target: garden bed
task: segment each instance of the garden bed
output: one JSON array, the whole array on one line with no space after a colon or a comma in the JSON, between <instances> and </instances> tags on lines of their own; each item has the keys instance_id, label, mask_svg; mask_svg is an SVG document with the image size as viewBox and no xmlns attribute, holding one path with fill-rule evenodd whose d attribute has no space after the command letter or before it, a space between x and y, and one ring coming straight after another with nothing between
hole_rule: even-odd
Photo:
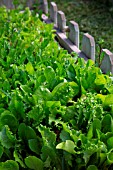
<instances>
[{"instance_id":1,"label":"garden bed","mask_svg":"<svg viewBox=\"0 0 113 170\"><path fill-rule=\"evenodd\" d=\"M7 10L4 8L0 8L1 25L0 30L0 103L0 170L7 170L29 169L40 170L61 170L65 169L90 170L98 170L112 169L113 159L113 148L112 144L113 140L113 89L113 81L108 75L104 75L100 69L96 67L93 61L89 59L86 63L83 59L78 58L75 53L73 57L66 51L59 47L58 43L54 41L53 24L46 24L41 21L39 15L26 9L22 14L17 10Z\"/></svg>"}]
</instances>

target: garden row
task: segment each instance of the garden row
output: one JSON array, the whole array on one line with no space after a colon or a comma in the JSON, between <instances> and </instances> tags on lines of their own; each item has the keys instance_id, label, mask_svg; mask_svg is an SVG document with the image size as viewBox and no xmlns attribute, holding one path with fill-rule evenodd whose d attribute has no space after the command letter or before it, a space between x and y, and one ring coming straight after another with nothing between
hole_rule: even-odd
<instances>
[{"instance_id":1,"label":"garden row","mask_svg":"<svg viewBox=\"0 0 113 170\"><path fill-rule=\"evenodd\" d=\"M29 169L40 170L68 170L72 169L83 170L99 170L112 169L113 167L113 113L113 79L107 75L102 74L101 68L95 67L94 61L90 60L86 62L75 54L72 57L67 51L60 48L57 42L54 41L53 24L46 24L41 21L39 15L32 12L27 8L22 14L17 10L9 10L5 8L0 8L0 16L1 20L0 33L0 170L7 170Z\"/></svg>"},{"instance_id":2,"label":"garden row","mask_svg":"<svg viewBox=\"0 0 113 170\"><path fill-rule=\"evenodd\" d=\"M39 4L40 8L45 14L42 15L42 19L47 23L49 23L53 22L54 24L54 28L56 29L57 39L61 46L68 50L69 53L73 52L77 53L80 58L84 58L85 60L90 59L92 59L96 64L96 65L100 67L104 73L108 73L109 72L113 73L113 53L111 52L107 49L102 49L102 45L103 41L99 41L99 48L97 53L95 56L95 41L93 37L87 33L84 34L81 42L79 42L79 26L77 22L71 21L69 22L69 26L66 26L66 21L65 14L61 11L58 10L57 5L53 2L52 1L49 6L48 4L48 0L39 0L38 2L35 0L31 0L25 1L27 0L21 0L21 2L17 0L10 0L7 2L3 0L1 0L0 3L0 5L4 4L5 5L9 8L15 8L18 6L24 6L22 7L28 6L29 8L33 8L33 7L37 8L37 4ZM50 8L51 9L48 9L48 5ZM79 49L79 45L80 43L80 47ZM48 17L49 15L49 19Z\"/></svg>"}]
</instances>

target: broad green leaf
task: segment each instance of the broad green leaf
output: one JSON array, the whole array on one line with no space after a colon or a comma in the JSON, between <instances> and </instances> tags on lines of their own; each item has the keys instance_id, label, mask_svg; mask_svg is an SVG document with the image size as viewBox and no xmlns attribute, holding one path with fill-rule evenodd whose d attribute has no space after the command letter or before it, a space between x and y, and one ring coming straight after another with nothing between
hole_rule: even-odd
<instances>
[{"instance_id":1,"label":"broad green leaf","mask_svg":"<svg viewBox=\"0 0 113 170\"><path fill-rule=\"evenodd\" d=\"M61 105L60 101L47 101L46 104L47 107L51 108L60 107Z\"/></svg>"},{"instance_id":2,"label":"broad green leaf","mask_svg":"<svg viewBox=\"0 0 113 170\"><path fill-rule=\"evenodd\" d=\"M5 162L1 162L0 165L0 170L19 170L19 166L18 166L17 162L16 162L12 160L8 160Z\"/></svg>"},{"instance_id":3,"label":"broad green leaf","mask_svg":"<svg viewBox=\"0 0 113 170\"><path fill-rule=\"evenodd\" d=\"M15 143L16 141L15 137L9 129L7 125L5 125L0 133L0 141L3 147L7 148L7 149L15 147Z\"/></svg>"},{"instance_id":4,"label":"broad green leaf","mask_svg":"<svg viewBox=\"0 0 113 170\"><path fill-rule=\"evenodd\" d=\"M28 126L25 125L25 123L21 123L19 126L18 130L18 134L20 138L26 141L27 140L32 139L36 139L37 137L37 136L35 132L32 127Z\"/></svg>"},{"instance_id":5,"label":"broad green leaf","mask_svg":"<svg viewBox=\"0 0 113 170\"><path fill-rule=\"evenodd\" d=\"M32 119L36 121L38 125L39 123L40 125L40 123L43 119L45 116L43 113L43 108L38 106L36 107L34 107L29 113L28 111L28 115L27 113L29 119Z\"/></svg>"},{"instance_id":6,"label":"broad green leaf","mask_svg":"<svg viewBox=\"0 0 113 170\"><path fill-rule=\"evenodd\" d=\"M55 164L56 168L57 169L61 169L61 163L59 155L58 155L55 147L54 146L50 146L49 143L46 143L42 148L41 152L42 151L41 157L43 161L46 161L48 157L50 158L52 163Z\"/></svg>"},{"instance_id":7,"label":"broad green leaf","mask_svg":"<svg viewBox=\"0 0 113 170\"><path fill-rule=\"evenodd\" d=\"M17 120L14 115L9 112L9 113L6 111L5 111L1 114L0 121L0 126L8 125L9 127L12 131L16 131L16 130L18 126L18 124Z\"/></svg>"},{"instance_id":8,"label":"broad green leaf","mask_svg":"<svg viewBox=\"0 0 113 170\"><path fill-rule=\"evenodd\" d=\"M64 83L60 83L56 86L55 87L52 92L53 98L53 99L61 102L61 104L65 104L74 97L78 94L79 90L79 89L78 85L74 82L62 82Z\"/></svg>"},{"instance_id":9,"label":"broad green leaf","mask_svg":"<svg viewBox=\"0 0 113 170\"><path fill-rule=\"evenodd\" d=\"M46 144L42 147L41 152L42 152L41 157L43 161L47 161L45 160L49 157L48 156L52 159L50 160L54 162L56 158L57 156L56 150L55 147L51 147L48 142L47 144ZM53 160L54 158L54 161Z\"/></svg>"},{"instance_id":10,"label":"broad green leaf","mask_svg":"<svg viewBox=\"0 0 113 170\"><path fill-rule=\"evenodd\" d=\"M43 170L43 164L42 160L34 156L29 156L25 158L25 164L26 164L28 168L35 170Z\"/></svg>"},{"instance_id":11,"label":"broad green leaf","mask_svg":"<svg viewBox=\"0 0 113 170\"><path fill-rule=\"evenodd\" d=\"M62 130L60 134L60 138L64 143L66 140L70 140L71 138L69 133L63 130Z\"/></svg>"},{"instance_id":12,"label":"broad green leaf","mask_svg":"<svg viewBox=\"0 0 113 170\"><path fill-rule=\"evenodd\" d=\"M28 142L30 150L37 154L41 153L40 152L40 147L41 147L38 140L36 139L31 139L29 140L28 141Z\"/></svg>"},{"instance_id":13,"label":"broad green leaf","mask_svg":"<svg viewBox=\"0 0 113 170\"><path fill-rule=\"evenodd\" d=\"M46 78L46 80L49 84L50 89L52 89L53 88L56 81L55 79L56 75L54 69L50 66L49 66L45 69L44 74Z\"/></svg>"},{"instance_id":14,"label":"broad green leaf","mask_svg":"<svg viewBox=\"0 0 113 170\"><path fill-rule=\"evenodd\" d=\"M75 147L75 146L74 142L70 140L67 140L64 142L59 143L56 147L56 149L61 149L66 151L72 154L75 154L76 153L74 149Z\"/></svg>"},{"instance_id":15,"label":"broad green leaf","mask_svg":"<svg viewBox=\"0 0 113 170\"><path fill-rule=\"evenodd\" d=\"M113 149L113 137L110 137L107 141L107 145L108 149Z\"/></svg>"},{"instance_id":16,"label":"broad green leaf","mask_svg":"<svg viewBox=\"0 0 113 170\"><path fill-rule=\"evenodd\" d=\"M87 169L88 170L98 170L98 168L94 165L89 165Z\"/></svg>"},{"instance_id":17,"label":"broad green leaf","mask_svg":"<svg viewBox=\"0 0 113 170\"><path fill-rule=\"evenodd\" d=\"M34 69L31 62L30 62L28 63L27 63L26 67L26 71L31 75L35 74L34 73Z\"/></svg>"},{"instance_id":18,"label":"broad green leaf","mask_svg":"<svg viewBox=\"0 0 113 170\"><path fill-rule=\"evenodd\" d=\"M101 86L106 84L106 80L103 74L99 75L98 75L95 80L96 87L97 86Z\"/></svg>"},{"instance_id":19,"label":"broad green leaf","mask_svg":"<svg viewBox=\"0 0 113 170\"><path fill-rule=\"evenodd\" d=\"M96 118L96 120L95 118L92 124L93 126L93 133L94 137L97 137L97 131L95 130L99 129L97 130L101 130L101 121L100 120Z\"/></svg>"},{"instance_id":20,"label":"broad green leaf","mask_svg":"<svg viewBox=\"0 0 113 170\"><path fill-rule=\"evenodd\" d=\"M50 91L48 91L50 90L42 86L39 86L41 87L37 89L35 93L35 95L33 95L33 97L36 103L36 100L47 100L45 101L50 100L52 99L52 95Z\"/></svg>"},{"instance_id":21,"label":"broad green leaf","mask_svg":"<svg viewBox=\"0 0 113 170\"><path fill-rule=\"evenodd\" d=\"M56 141L56 136L54 132L53 132L48 128L44 126L39 126L38 129L41 134L44 144L49 143L49 145L54 146L54 145Z\"/></svg>"},{"instance_id":22,"label":"broad green leaf","mask_svg":"<svg viewBox=\"0 0 113 170\"><path fill-rule=\"evenodd\" d=\"M13 94L11 98L11 102L9 104L9 108L11 112L12 114L13 112L13 114L18 120L21 119L25 118L25 114L24 111L25 113L24 106L24 102L23 104L22 100L18 100L17 94L14 94ZM17 93L17 89L16 92ZM23 99L23 96L22 97Z\"/></svg>"},{"instance_id":23,"label":"broad green leaf","mask_svg":"<svg viewBox=\"0 0 113 170\"><path fill-rule=\"evenodd\" d=\"M73 89L75 97L79 92L79 86L77 84L77 82L76 84L73 80L72 82L69 82L70 87Z\"/></svg>"},{"instance_id":24,"label":"broad green leaf","mask_svg":"<svg viewBox=\"0 0 113 170\"><path fill-rule=\"evenodd\" d=\"M113 105L113 94L108 94L105 98L104 102L104 106L108 106Z\"/></svg>"},{"instance_id":25,"label":"broad green leaf","mask_svg":"<svg viewBox=\"0 0 113 170\"><path fill-rule=\"evenodd\" d=\"M101 123L102 128L102 132L106 133L109 132L113 132L113 120L110 114L108 114L104 116Z\"/></svg>"},{"instance_id":26,"label":"broad green leaf","mask_svg":"<svg viewBox=\"0 0 113 170\"><path fill-rule=\"evenodd\" d=\"M75 76L76 74L75 69L72 64L70 64L67 70L67 74L69 79L73 81L75 80Z\"/></svg>"}]
</instances>

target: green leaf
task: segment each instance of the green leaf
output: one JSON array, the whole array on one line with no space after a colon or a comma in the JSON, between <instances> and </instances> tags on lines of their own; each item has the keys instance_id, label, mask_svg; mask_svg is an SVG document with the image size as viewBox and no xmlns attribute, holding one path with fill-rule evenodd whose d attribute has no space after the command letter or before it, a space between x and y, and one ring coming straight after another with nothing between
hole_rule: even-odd
<instances>
[{"instance_id":1,"label":"green leaf","mask_svg":"<svg viewBox=\"0 0 113 170\"><path fill-rule=\"evenodd\" d=\"M60 138L64 143L66 140L70 140L71 138L69 133L63 130L62 130L60 134Z\"/></svg>"},{"instance_id":2,"label":"green leaf","mask_svg":"<svg viewBox=\"0 0 113 170\"><path fill-rule=\"evenodd\" d=\"M113 94L110 94L106 96L104 102L104 106L108 106L113 105Z\"/></svg>"},{"instance_id":3,"label":"green leaf","mask_svg":"<svg viewBox=\"0 0 113 170\"><path fill-rule=\"evenodd\" d=\"M75 69L72 64L70 64L67 70L67 74L69 79L73 81L75 80L75 76L76 74Z\"/></svg>"},{"instance_id":4,"label":"green leaf","mask_svg":"<svg viewBox=\"0 0 113 170\"><path fill-rule=\"evenodd\" d=\"M106 96L107 95L97 94L96 98L98 99L103 103L104 103Z\"/></svg>"},{"instance_id":5,"label":"green leaf","mask_svg":"<svg viewBox=\"0 0 113 170\"><path fill-rule=\"evenodd\" d=\"M93 60L89 59L86 64L86 66L87 68L93 66L95 64Z\"/></svg>"},{"instance_id":6,"label":"green leaf","mask_svg":"<svg viewBox=\"0 0 113 170\"><path fill-rule=\"evenodd\" d=\"M109 165L113 163L113 151L112 150L108 153L107 158L107 162Z\"/></svg>"},{"instance_id":7,"label":"green leaf","mask_svg":"<svg viewBox=\"0 0 113 170\"><path fill-rule=\"evenodd\" d=\"M101 86L106 84L106 80L103 74L102 75L98 75L95 80L95 84L98 86Z\"/></svg>"},{"instance_id":8,"label":"green leaf","mask_svg":"<svg viewBox=\"0 0 113 170\"><path fill-rule=\"evenodd\" d=\"M16 131L18 126L17 120L14 115L12 115L9 111L5 111L1 114L0 121L0 126L8 125L9 127L12 131Z\"/></svg>"},{"instance_id":9,"label":"green leaf","mask_svg":"<svg viewBox=\"0 0 113 170\"><path fill-rule=\"evenodd\" d=\"M19 126L18 130L18 134L20 138L26 141L27 140L32 139L36 139L37 137L37 136L35 132L32 127L28 126L25 125L25 123L21 123Z\"/></svg>"},{"instance_id":10,"label":"green leaf","mask_svg":"<svg viewBox=\"0 0 113 170\"><path fill-rule=\"evenodd\" d=\"M36 121L38 123L36 124L40 124L43 119L45 116L42 111L43 111L42 108L41 109L38 105L37 107L34 107L29 113L28 111L28 115L27 113L29 119L32 119Z\"/></svg>"},{"instance_id":11,"label":"green leaf","mask_svg":"<svg viewBox=\"0 0 113 170\"><path fill-rule=\"evenodd\" d=\"M32 139L28 140L29 147L31 150L32 151L37 154L41 153L40 152L40 146L38 145L40 145L37 139Z\"/></svg>"},{"instance_id":12,"label":"green leaf","mask_svg":"<svg viewBox=\"0 0 113 170\"><path fill-rule=\"evenodd\" d=\"M109 132L113 132L113 120L110 114L108 114L104 116L101 123L102 128L102 132L106 133Z\"/></svg>"},{"instance_id":13,"label":"green leaf","mask_svg":"<svg viewBox=\"0 0 113 170\"><path fill-rule=\"evenodd\" d=\"M74 82L64 82L60 83L56 86L55 87L52 92L53 98L54 100L61 101L62 104L65 104L74 97L78 94L79 90L79 89L78 85Z\"/></svg>"},{"instance_id":14,"label":"green leaf","mask_svg":"<svg viewBox=\"0 0 113 170\"><path fill-rule=\"evenodd\" d=\"M12 98L10 103L9 104L9 108L11 113L13 113L13 114L18 120L21 119L25 118L24 110L25 112L24 107L24 103L22 101L18 99L17 94L16 94L12 95L11 99ZM17 90L16 91L17 93Z\"/></svg>"},{"instance_id":15,"label":"green leaf","mask_svg":"<svg viewBox=\"0 0 113 170\"><path fill-rule=\"evenodd\" d=\"M88 139L91 139L93 136L93 125L91 124L88 131L87 136Z\"/></svg>"},{"instance_id":16,"label":"green leaf","mask_svg":"<svg viewBox=\"0 0 113 170\"><path fill-rule=\"evenodd\" d=\"M76 153L74 149L75 147L75 146L74 142L70 140L67 140L64 142L59 143L56 147L56 149L61 149L66 151L72 154L75 154Z\"/></svg>"},{"instance_id":17,"label":"green leaf","mask_svg":"<svg viewBox=\"0 0 113 170\"><path fill-rule=\"evenodd\" d=\"M4 150L2 146L0 146L0 159L2 157Z\"/></svg>"},{"instance_id":18,"label":"green leaf","mask_svg":"<svg viewBox=\"0 0 113 170\"><path fill-rule=\"evenodd\" d=\"M34 69L31 62L30 62L28 63L27 63L26 67L26 71L31 75L35 74L34 73Z\"/></svg>"},{"instance_id":19,"label":"green leaf","mask_svg":"<svg viewBox=\"0 0 113 170\"><path fill-rule=\"evenodd\" d=\"M72 88L74 92L74 96L76 96L79 92L79 86L77 84L77 82L76 84L73 80L72 82L69 82L70 87Z\"/></svg>"},{"instance_id":20,"label":"green leaf","mask_svg":"<svg viewBox=\"0 0 113 170\"><path fill-rule=\"evenodd\" d=\"M98 168L94 165L89 165L87 169L88 170L98 170Z\"/></svg>"},{"instance_id":21,"label":"green leaf","mask_svg":"<svg viewBox=\"0 0 113 170\"><path fill-rule=\"evenodd\" d=\"M14 136L12 134L7 125L5 125L0 133L0 141L2 145L3 146L8 149L16 146L15 145L16 140Z\"/></svg>"},{"instance_id":22,"label":"green leaf","mask_svg":"<svg viewBox=\"0 0 113 170\"><path fill-rule=\"evenodd\" d=\"M49 145L54 146L56 141L56 136L54 132L50 131L50 129L44 126L40 126L39 128L38 126L38 129L41 134L44 144L49 143Z\"/></svg>"},{"instance_id":23,"label":"green leaf","mask_svg":"<svg viewBox=\"0 0 113 170\"><path fill-rule=\"evenodd\" d=\"M50 66L49 66L45 69L44 74L45 76L47 81L49 84L50 89L53 89L54 85L56 81L55 82L55 77L56 77L54 69Z\"/></svg>"},{"instance_id":24,"label":"green leaf","mask_svg":"<svg viewBox=\"0 0 113 170\"><path fill-rule=\"evenodd\" d=\"M25 165L22 160L22 157L15 149L14 154L15 161L19 163L21 167L25 168Z\"/></svg>"},{"instance_id":25,"label":"green leaf","mask_svg":"<svg viewBox=\"0 0 113 170\"><path fill-rule=\"evenodd\" d=\"M17 162L16 162L12 160L9 160L5 162L1 162L0 165L0 170L19 170L19 166L18 166Z\"/></svg>"},{"instance_id":26,"label":"green leaf","mask_svg":"<svg viewBox=\"0 0 113 170\"><path fill-rule=\"evenodd\" d=\"M103 165L104 161L106 160L107 154L105 153L100 153L100 161L99 165Z\"/></svg>"},{"instance_id":27,"label":"green leaf","mask_svg":"<svg viewBox=\"0 0 113 170\"><path fill-rule=\"evenodd\" d=\"M113 137L110 137L107 141L107 145L108 149L113 149Z\"/></svg>"},{"instance_id":28,"label":"green leaf","mask_svg":"<svg viewBox=\"0 0 113 170\"><path fill-rule=\"evenodd\" d=\"M3 90L6 91L10 91L11 90L9 81L7 80L5 80L3 84Z\"/></svg>"},{"instance_id":29,"label":"green leaf","mask_svg":"<svg viewBox=\"0 0 113 170\"><path fill-rule=\"evenodd\" d=\"M100 120L96 118L96 120L95 118L92 124L93 126L93 133L94 137L97 137L97 129L100 130L101 130L101 121Z\"/></svg>"},{"instance_id":30,"label":"green leaf","mask_svg":"<svg viewBox=\"0 0 113 170\"><path fill-rule=\"evenodd\" d=\"M25 164L26 164L28 168L35 170L43 170L43 164L42 160L34 156L29 156L25 158Z\"/></svg>"},{"instance_id":31,"label":"green leaf","mask_svg":"<svg viewBox=\"0 0 113 170\"><path fill-rule=\"evenodd\" d=\"M48 142L47 144L46 144L42 147L41 152L42 152L41 157L43 160L43 161L47 161L46 160L48 157L49 156L53 162L54 162L56 158L57 156L56 149L55 148L50 146ZM53 160L54 157L54 161Z\"/></svg>"}]
</instances>

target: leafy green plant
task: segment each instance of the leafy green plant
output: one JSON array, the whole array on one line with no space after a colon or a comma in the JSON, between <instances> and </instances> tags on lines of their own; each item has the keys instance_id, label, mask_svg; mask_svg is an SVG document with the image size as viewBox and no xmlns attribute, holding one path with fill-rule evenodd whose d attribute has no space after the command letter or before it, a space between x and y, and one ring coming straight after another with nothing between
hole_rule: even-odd
<instances>
[{"instance_id":1,"label":"leafy green plant","mask_svg":"<svg viewBox=\"0 0 113 170\"><path fill-rule=\"evenodd\" d=\"M0 168L4 170L21 169L29 169L40 170L44 169L48 170L77 169L77 170L86 169L110 169L113 165L113 161L112 157L113 153L112 141L113 137L113 104L112 100L113 94L113 83L112 78L107 75L102 74L101 70L95 66L93 61L89 60L86 62L82 59L78 59L76 55L72 57L67 51L60 48L54 40L54 36L52 29L54 25L47 25L40 21L38 13L36 15L27 8L23 13L18 12L18 10L7 10L2 7L2 14L0 13L1 20L0 35L0 90L0 160L1 158Z\"/></svg>"}]
</instances>

